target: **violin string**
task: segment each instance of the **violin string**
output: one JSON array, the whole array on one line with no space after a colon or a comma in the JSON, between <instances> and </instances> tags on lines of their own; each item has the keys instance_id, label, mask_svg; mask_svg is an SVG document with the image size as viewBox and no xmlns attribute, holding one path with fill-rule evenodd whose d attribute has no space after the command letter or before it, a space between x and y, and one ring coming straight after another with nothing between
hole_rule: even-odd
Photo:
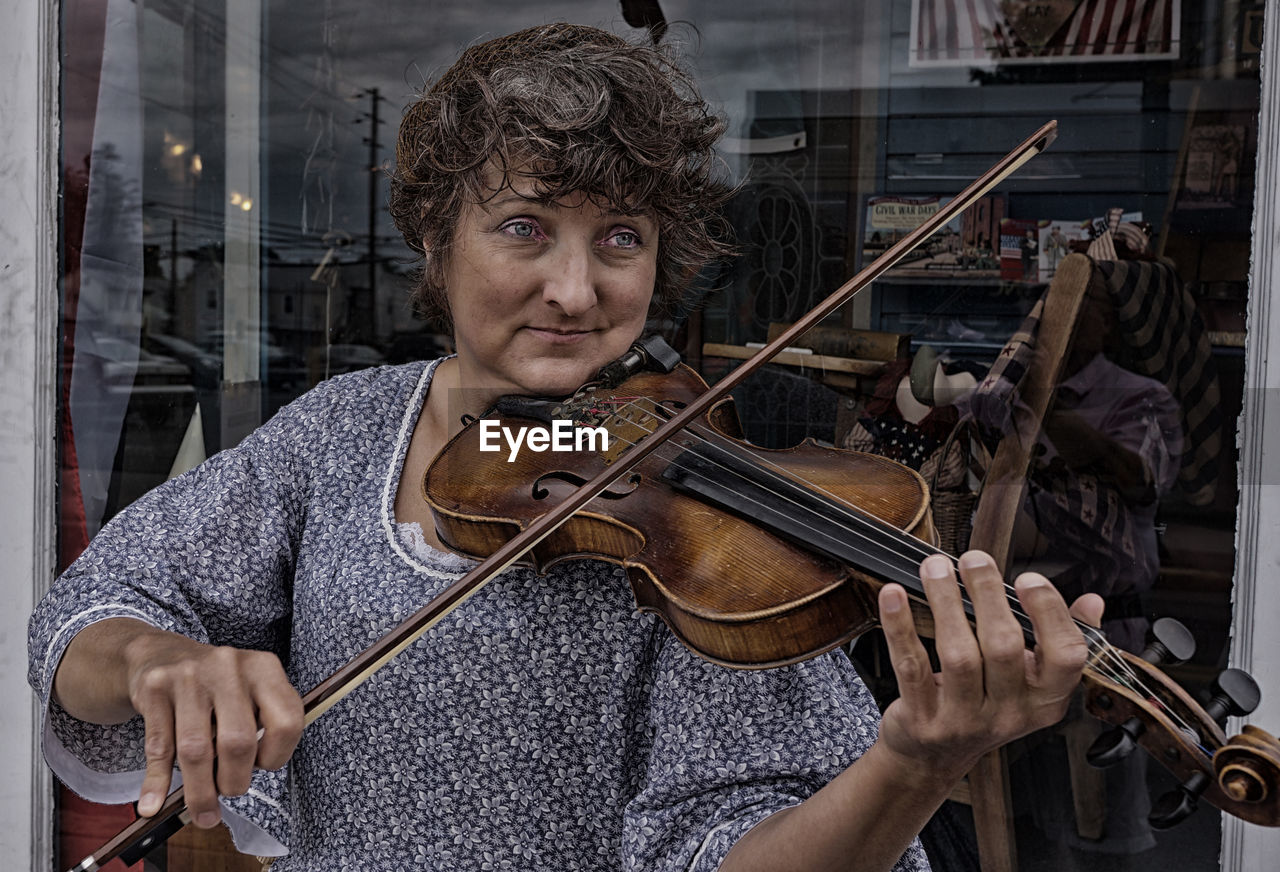
<instances>
[{"instance_id":1,"label":"violin string","mask_svg":"<svg viewBox=\"0 0 1280 872\"><path fill-rule=\"evenodd\" d=\"M805 486L816 492L822 493L835 502L833 508L846 515L852 524L880 528L881 533L890 536L920 559L932 553L941 553L954 563L955 557L936 549L930 550L926 544L883 522L846 509L838 497L820 486L810 482L804 482ZM1118 658L1097 630L1084 624L1079 624L1096 665L1106 662L1122 667L1132 676L1132 672L1122 658ZM774 462L743 446L737 446L764 467L777 466ZM1008 592L1013 589L1006 583L1004 587L1014 613L1023 617L1028 617L1020 610L1020 603ZM643 432L649 432L643 423L623 416L613 413ZM760 470L776 479L794 483L792 479L771 472L765 467ZM662 414L639 406L642 415L656 419ZM689 435L706 443L711 441L692 428ZM865 539L869 538L854 527L845 528L853 535ZM703 459L718 465L728 473L737 474L711 458ZM1123 682L1123 677L1113 668L1108 670L1114 678ZM787 494L774 492L775 497L791 501ZM686 469L686 474L699 475L696 471ZM626 401L624 405L635 405L634 401ZM677 463L668 458L669 463Z\"/></svg>"},{"instance_id":2,"label":"violin string","mask_svg":"<svg viewBox=\"0 0 1280 872\"><path fill-rule=\"evenodd\" d=\"M1132 667L1105 638L1100 630L1082 622L1076 621L1090 651L1090 659L1095 670L1119 685L1142 695L1193 736L1198 735L1176 711L1165 704L1160 697L1149 689ZM879 519L848 509L840 498L820 486L797 477L807 488L825 495L836 504L832 507L848 517L851 524L869 527L891 537L899 544L918 555L941 554L954 563L955 559L952 555L928 545ZM750 455L771 478L795 485L796 480L764 468L770 466L781 469L776 463L745 446L736 443L737 448ZM1021 609L1015 589L1005 582L1005 594L1015 614L1030 619ZM646 434L653 432L641 422L619 415L615 410L614 414ZM740 474L710 457L702 457L732 476ZM694 427L686 431L694 438L708 444L714 444ZM705 478L700 472L682 466L668 457L667 462L682 468L687 474ZM643 416L657 419L661 417L660 413L637 406ZM854 526L846 526L846 531L857 537L872 541ZM785 492L771 491L778 498L795 503ZM636 444L620 436L629 445ZM625 404L636 406L632 399Z\"/></svg>"},{"instance_id":3,"label":"violin string","mask_svg":"<svg viewBox=\"0 0 1280 872\"><path fill-rule=\"evenodd\" d=\"M833 502L833 508L847 520L846 532L866 541L871 541L870 535L862 532L858 527L873 530L893 539L900 548L899 553L918 562L928 556L939 553L956 566L957 562L955 557L920 540L875 517L852 510L836 495L821 486L797 477L805 487L826 497ZM796 480L782 474L778 464L742 445L736 445L738 449L748 454L761 466L761 470L775 480L793 485ZM1021 609L1013 587L1005 582L1005 595L1019 617L1028 617ZM660 417L660 413L638 406L633 400L627 403L640 409L641 414L655 418ZM694 428L690 428L687 432L696 439L711 445L710 440ZM641 422L627 417L626 421L646 433L650 433ZM785 493L773 491L780 498L793 502ZM709 462L716 463L727 472L732 472L712 458L706 458Z\"/></svg>"},{"instance_id":4,"label":"violin string","mask_svg":"<svg viewBox=\"0 0 1280 872\"><path fill-rule=\"evenodd\" d=\"M870 536L858 528L869 529L893 539L900 549L899 555L918 561L934 554L942 555L954 565L958 562L954 556L898 529L879 518L853 510L839 497L820 485L805 480L801 477L793 478L782 474L780 465L740 444L734 446L750 455L767 475L775 480L793 485L797 480L807 488L826 497L833 502L832 508L843 516L849 525L846 531L859 538L870 542ZM1005 582L1005 594L1017 611L1020 607L1012 586ZM695 438L707 444L713 443L694 428L689 428L688 433ZM661 414L641 407L629 400L629 405L635 406L645 415L656 418ZM643 424L632 419L625 419L634 426L649 434ZM780 498L790 500L784 493L774 491ZM1023 613L1016 611L1021 617L1028 617ZM712 458L706 458L710 462L717 462Z\"/></svg>"},{"instance_id":5,"label":"violin string","mask_svg":"<svg viewBox=\"0 0 1280 872\"><path fill-rule=\"evenodd\" d=\"M893 527L880 519L848 509L839 497L820 485L804 480L802 476L797 476L807 487L823 494L834 502L834 508L848 518L850 524L847 528L854 536L867 537L856 528L860 526L878 528L881 533L889 535L915 559L934 554L941 554L955 565L957 561L953 556ZM1142 682L1127 661L1120 657L1098 629L1077 620L1077 625L1085 639L1096 669L1121 684L1137 691ZM763 454L739 444L740 449L755 459L765 472L775 479L791 481L789 477L782 474L781 466ZM1005 595L1015 615L1029 619L1016 596L1016 591L1010 584L1004 583ZM711 441L695 429L691 429L692 436L705 442ZM1143 688L1147 696L1155 697ZM767 467L771 467L777 472L771 472ZM779 493L784 500L788 497Z\"/></svg>"},{"instance_id":6,"label":"violin string","mask_svg":"<svg viewBox=\"0 0 1280 872\"><path fill-rule=\"evenodd\" d=\"M1123 675L1118 674L1114 668L1108 668L1106 664L1115 662L1114 649L1110 649L1097 631L1085 624L1082 628L1095 665L1095 669L1120 683L1126 683ZM899 544L912 543L911 548L919 554L925 552L914 546L915 540L895 528L888 527ZM849 511L837 503L833 508L848 515L851 521L864 525L866 520L861 514ZM663 458L669 463L683 469L687 475L707 478L702 473L681 465L678 459ZM728 475L732 476L740 474L710 458L702 458L708 462L717 465ZM643 432L648 432L644 424L630 418L624 418L630 424ZM857 537L867 538L865 534L850 526L846 526L846 531ZM764 464L773 463L746 449L742 449ZM786 494L773 491L774 496L796 504ZM1020 604L1011 598L1011 604L1015 612L1026 617L1019 608ZM690 435L704 442L711 441L695 430ZM773 478L783 480L783 476L775 475L766 469L760 470ZM747 495L742 495L744 499L759 505L758 501ZM870 555L866 555L868 560L883 563ZM1117 665L1128 666L1121 659ZM794 485L794 480L786 479L787 483ZM816 485L811 486L816 490L824 490ZM832 499L839 499L828 493ZM624 437L619 437L630 444ZM892 569L887 563L883 565Z\"/></svg>"},{"instance_id":7,"label":"violin string","mask_svg":"<svg viewBox=\"0 0 1280 872\"><path fill-rule=\"evenodd\" d=\"M833 507L854 524L859 524L896 539L906 552L902 556L911 556L918 560L939 553L955 565L955 557L922 541L871 515L857 512L849 508L843 500L822 486L797 477L805 487L826 497L834 503ZM734 446L748 454L762 467L762 471L771 475L775 480L793 483L797 480L783 474L782 468L774 461L751 450L749 446L739 444ZM710 440L692 427L688 431L693 437L711 445ZM658 413L641 409L643 413L656 418ZM868 538L856 530L849 530L863 538ZM642 429L642 425L631 422Z\"/></svg>"},{"instance_id":8,"label":"violin string","mask_svg":"<svg viewBox=\"0 0 1280 872\"><path fill-rule=\"evenodd\" d=\"M1159 696L1146 687L1138 675L1098 629L1076 620L1089 648L1095 670L1122 686L1141 694L1150 701L1156 703L1183 728L1195 734L1178 713L1162 703ZM847 508L839 498L820 486L800 479L805 486L835 501L834 508L848 518L847 533L871 542L869 536L857 529L857 524L891 537L914 556L922 557L940 553L954 564L957 560L948 553L929 545L873 516L864 515ZM775 462L740 444L735 444L736 448L750 454L770 477L793 485L796 480L765 468L781 469ZM1030 618L1021 609L1014 587L1005 582L1005 594L1016 616ZM639 406L634 400L626 400L623 404L638 409L641 415L657 420L663 417L662 413ZM653 433L643 423L622 415L615 409L611 414L647 434ZM693 438L708 444L714 444L694 427L687 431ZM703 458L732 475L738 474L712 458ZM773 491L774 495L783 500L794 502L786 493ZM701 473L684 467L688 474L702 477ZM633 441L613 434L629 445L635 445ZM677 461L668 457L667 462L676 465Z\"/></svg>"},{"instance_id":9,"label":"violin string","mask_svg":"<svg viewBox=\"0 0 1280 872\"><path fill-rule=\"evenodd\" d=\"M1090 651L1090 658L1096 671L1123 687L1140 694L1164 711L1179 727L1194 735L1198 735L1176 710L1171 709L1160 697L1148 688L1126 659L1107 641L1100 629L1079 621L1075 621ZM858 530L857 526L874 529L894 540L915 558L940 553L953 563L957 562L953 556L922 541L875 517L852 510L836 495L821 486L796 476L806 487L827 497L834 502L834 508L850 520L846 530L853 535L870 541L870 537ZM776 480L794 483L795 479L782 474L782 466L748 446L736 443L737 448L755 459L763 471ZM1016 596L1016 589L1005 582L1005 595L1015 615L1029 619ZM695 428L689 428L689 435L710 445L712 441ZM776 497L793 502L784 492L772 491ZM659 413L642 409L642 413L657 418ZM736 474L729 468L717 463L726 473ZM644 432L643 424L627 419ZM698 475L696 471L686 470L691 474ZM962 588L962 597L968 598ZM715 463L714 458L705 458Z\"/></svg>"}]
</instances>

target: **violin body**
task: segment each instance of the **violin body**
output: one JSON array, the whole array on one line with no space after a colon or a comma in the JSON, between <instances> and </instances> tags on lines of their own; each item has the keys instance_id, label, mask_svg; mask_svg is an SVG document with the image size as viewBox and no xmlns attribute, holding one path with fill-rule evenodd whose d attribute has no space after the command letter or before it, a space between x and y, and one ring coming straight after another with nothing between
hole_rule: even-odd
<instances>
[{"instance_id":1,"label":"violin body","mask_svg":"<svg viewBox=\"0 0 1280 872\"><path fill-rule=\"evenodd\" d=\"M743 442L731 399L719 402L693 427L632 470L529 552L528 562L540 572L564 559L599 558L625 567L639 608L659 614L679 639L706 659L737 668L766 668L806 659L842 643L877 625L876 593L883 582L760 526L761 510L746 498L725 509L672 487L666 479L682 452L712 439L719 449L765 460L765 465L806 488L817 489L859 514L870 512L895 528L931 542L935 537L928 509L928 487L917 472L880 456L821 447L809 440L794 448L768 451ZM638 373L610 391L597 391L589 402L609 412L602 422L612 436L608 449L561 451L481 451L481 428L473 422L440 452L424 479L424 495L435 516L438 535L450 548L475 557L487 556L614 459L629 444L656 428L665 410L680 408L708 388L698 375L683 364L670 374ZM501 416L500 424L509 428L543 426L555 414L553 405L536 418Z\"/></svg>"}]
</instances>

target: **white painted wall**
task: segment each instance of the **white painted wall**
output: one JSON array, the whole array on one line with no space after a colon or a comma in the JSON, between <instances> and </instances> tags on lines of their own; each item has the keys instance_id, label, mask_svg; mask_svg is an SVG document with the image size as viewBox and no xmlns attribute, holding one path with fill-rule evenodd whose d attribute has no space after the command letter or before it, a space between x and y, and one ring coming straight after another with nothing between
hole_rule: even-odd
<instances>
[{"instance_id":1,"label":"white painted wall","mask_svg":"<svg viewBox=\"0 0 1280 872\"><path fill-rule=\"evenodd\" d=\"M1240 497L1237 530L1237 565L1234 589L1232 664L1253 674L1263 689L1261 706L1246 720L1274 734L1280 734L1280 615L1280 306L1273 300L1280 277L1280 13L1276 7L1267 8L1262 63L1262 86L1252 258L1249 290L1244 404L1240 432ZM1224 816L1222 868L1227 872L1249 872L1277 868L1280 851L1280 828L1263 828Z\"/></svg>"},{"instance_id":2,"label":"white painted wall","mask_svg":"<svg viewBox=\"0 0 1280 872\"><path fill-rule=\"evenodd\" d=\"M5 25L0 31L0 222L0 568L0 701L0 855L9 869L51 870L51 783L45 767L37 760L35 699L26 682L26 621L37 596L49 585L54 565L54 435L55 333L57 328L56 209L58 151L56 135L57 61L57 3L7 0L0 5Z\"/></svg>"}]
</instances>

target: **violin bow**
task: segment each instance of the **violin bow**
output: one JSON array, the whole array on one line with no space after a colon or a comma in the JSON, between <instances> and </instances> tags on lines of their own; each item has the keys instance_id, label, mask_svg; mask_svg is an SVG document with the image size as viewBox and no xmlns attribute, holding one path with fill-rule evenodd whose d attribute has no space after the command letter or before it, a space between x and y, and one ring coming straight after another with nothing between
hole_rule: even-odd
<instances>
[{"instance_id":1,"label":"violin bow","mask_svg":"<svg viewBox=\"0 0 1280 872\"><path fill-rule=\"evenodd\" d=\"M415 613L303 696L305 726L310 724L552 533L581 508L705 411L812 327L833 312L1045 148L1057 137L1057 121L1049 121L988 169L930 217L869 264L795 323L716 383L560 503L534 521ZM189 821L182 787L170 793L157 814L137 820L68 872L92 872L118 856L131 865Z\"/></svg>"}]
</instances>

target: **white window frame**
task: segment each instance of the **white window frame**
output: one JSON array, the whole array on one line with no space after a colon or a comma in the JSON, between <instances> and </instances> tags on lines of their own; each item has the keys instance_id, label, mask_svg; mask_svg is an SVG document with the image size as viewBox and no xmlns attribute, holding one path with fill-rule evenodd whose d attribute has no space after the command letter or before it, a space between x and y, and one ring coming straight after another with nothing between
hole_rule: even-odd
<instances>
[{"instance_id":1,"label":"white window frame","mask_svg":"<svg viewBox=\"0 0 1280 872\"><path fill-rule=\"evenodd\" d=\"M0 565L5 567L0 615L0 683L0 734L5 740L5 753L0 755L0 854L11 866L43 870L53 869L53 780L40 758L38 747L39 706L26 681L26 622L37 598L48 588L55 568L56 411L58 302L58 191L60 172L58 99L60 3L6 3L6 22L0 40L0 155L5 156L0 181L0 300L4 303L0 326L4 371L0 379L0 493Z\"/></svg>"}]
</instances>

